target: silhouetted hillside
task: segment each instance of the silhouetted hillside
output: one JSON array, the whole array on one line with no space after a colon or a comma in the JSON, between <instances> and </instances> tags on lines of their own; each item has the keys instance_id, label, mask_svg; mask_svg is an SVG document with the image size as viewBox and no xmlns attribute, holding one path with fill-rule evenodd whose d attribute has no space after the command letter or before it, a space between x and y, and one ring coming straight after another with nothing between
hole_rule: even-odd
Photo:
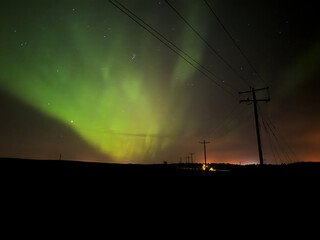
<instances>
[{"instance_id":1,"label":"silhouetted hillside","mask_svg":"<svg viewBox=\"0 0 320 240\"><path fill-rule=\"evenodd\" d=\"M221 181L231 182L256 180L265 181L278 181L319 180L320 163L298 163L286 165L250 165L214 164L209 165L214 171L202 171L202 164L154 164L150 165L134 164L115 164L71 161L61 160L36 160L14 159L0 159L1 163L2 175L12 178L21 179L35 179L53 181L83 180L94 181L112 180L113 181L135 181L144 180L161 182L186 180L197 182L207 181L208 182Z\"/></svg>"},{"instance_id":2,"label":"silhouetted hillside","mask_svg":"<svg viewBox=\"0 0 320 240\"><path fill-rule=\"evenodd\" d=\"M1 172L0 176L2 193L10 203L14 201L18 205L28 199L32 199L32 202L40 201L46 204L47 200L51 202L50 208L55 205L68 209L68 204L77 206L77 211L81 211L84 205L77 205L79 201L88 208L86 201L93 203L99 201L110 209L114 205L129 210L136 209L135 203L144 207L148 206L153 211L162 212L157 208L162 205L182 212L187 211L206 211L206 209L225 211L219 208L219 203L229 209L239 209L234 203L244 203L248 206L257 205L261 211L260 201L264 202L264 206L271 204L278 204L299 203L300 199L313 199L317 194L320 167L320 163L301 163L286 165L267 165L263 166L255 165L244 166L227 164L213 164L209 166L217 171L201 171L202 164L187 165L183 164L170 164L148 165L95 163L68 161L33 160L15 159L1 159Z\"/></svg>"}]
</instances>

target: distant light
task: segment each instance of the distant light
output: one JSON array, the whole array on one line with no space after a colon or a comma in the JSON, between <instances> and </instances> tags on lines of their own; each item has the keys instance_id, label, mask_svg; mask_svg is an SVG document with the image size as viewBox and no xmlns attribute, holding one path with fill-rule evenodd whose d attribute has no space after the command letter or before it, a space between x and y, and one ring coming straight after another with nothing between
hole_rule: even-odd
<instances>
[{"instance_id":1,"label":"distant light","mask_svg":"<svg viewBox=\"0 0 320 240\"><path fill-rule=\"evenodd\" d=\"M205 164L202 165L202 170L205 171L206 169L207 168Z\"/></svg>"},{"instance_id":2,"label":"distant light","mask_svg":"<svg viewBox=\"0 0 320 240\"><path fill-rule=\"evenodd\" d=\"M217 171L217 170L211 167L209 168L207 165L203 164L201 169L204 171L208 170L211 171Z\"/></svg>"}]
</instances>

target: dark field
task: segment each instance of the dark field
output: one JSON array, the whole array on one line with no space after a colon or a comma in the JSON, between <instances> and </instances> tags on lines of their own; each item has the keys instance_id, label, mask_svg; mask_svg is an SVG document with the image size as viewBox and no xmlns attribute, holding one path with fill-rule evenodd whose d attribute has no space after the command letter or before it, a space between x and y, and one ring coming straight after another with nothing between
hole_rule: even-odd
<instances>
[{"instance_id":1,"label":"dark field","mask_svg":"<svg viewBox=\"0 0 320 240\"><path fill-rule=\"evenodd\" d=\"M298 206L302 213L309 206L313 212L316 205L310 203L318 202L320 163L299 163L287 165L251 165L245 166L225 164L215 164L209 165L217 171L205 171L201 170L202 165L170 164L148 165L92 163L69 161L32 160L16 159L1 159L1 186L2 200L14 208L27 209L31 212L39 207L52 212L71 209L78 214L82 215L83 208L90 212L92 208L100 210L104 209L105 213L122 211L118 217L128 216L127 212L134 212L133 218L138 217L142 209L154 218L164 214L163 209L168 209L164 212L167 218L173 215L185 216L190 221L189 214L209 212L211 217L217 210L224 215L225 210L234 215L234 211L242 211L240 217L249 210L260 215L262 210L265 214L269 214L270 205L274 209L282 209L278 212L274 210L272 214L283 214L283 209L294 215Z\"/></svg>"},{"instance_id":2,"label":"dark field","mask_svg":"<svg viewBox=\"0 0 320 240\"><path fill-rule=\"evenodd\" d=\"M99 184L114 185L123 183L141 186L151 184L163 185L180 183L183 187L189 184L200 184L208 187L218 184L253 184L259 182L265 184L285 184L289 186L296 183L312 182L316 183L320 178L320 163L297 163L285 165L245 165L219 164L210 164L209 167L214 171L206 171L202 170L202 164L154 164L150 165L134 164L117 164L99 163L58 160L36 160L14 159L1 159L1 175L9 181L21 180L25 182L31 181L36 182L46 182L58 184L68 182L87 182Z\"/></svg>"}]
</instances>

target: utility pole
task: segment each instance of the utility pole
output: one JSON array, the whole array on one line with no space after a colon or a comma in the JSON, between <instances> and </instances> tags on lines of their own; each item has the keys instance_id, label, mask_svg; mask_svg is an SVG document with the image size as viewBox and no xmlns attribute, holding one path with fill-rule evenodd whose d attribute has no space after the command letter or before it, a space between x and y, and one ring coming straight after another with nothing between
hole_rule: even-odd
<instances>
[{"instance_id":1,"label":"utility pole","mask_svg":"<svg viewBox=\"0 0 320 240\"><path fill-rule=\"evenodd\" d=\"M206 144L211 142L207 141L206 143L205 139L203 142L198 142L204 145L204 153L205 163L205 167L206 165Z\"/></svg>"},{"instance_id":2,"label":"utility pole","mask_svg":"<svg viewBox=\"0 0 320 240\"><path fill-rule=\"evenodd\" d=\"M193 157L194 153L190 153L191 160L191 164L193 164Z\"/></svg>"},{"instance_id":3,"label":"utility pole","mask_svg":"<svg viewBox=\"0 0 320 240\"><path fill-rule=\"evenodd\" d=\"M260 165L263 165L263 159L261 143L260 131L258 114L257 107L257 102L261 101L265 102L269 102L270 101L270 97L268 92L268 98L266 99L257 99L256 96L256 92L258 91L267 90L270 88L268 87L257 89L251 87L250 86L251 90L242 92L239 92L239 95L249 93L253 94L252 95L252 99L249 99L249 96L248 98L244 100L240 100L240 103L245 102L253 102L254 111L255 121L256 131L258 147L259 155Z\"/></svg>"}]
</instances>

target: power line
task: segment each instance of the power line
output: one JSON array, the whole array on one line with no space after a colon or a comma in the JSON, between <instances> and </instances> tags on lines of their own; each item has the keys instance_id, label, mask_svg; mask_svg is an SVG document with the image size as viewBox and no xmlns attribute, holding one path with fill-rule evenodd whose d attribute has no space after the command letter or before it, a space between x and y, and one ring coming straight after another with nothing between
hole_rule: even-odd
<instances>
[{"instance_id":1,"label":"power line","mask_svg":"<svg viewBox=\"0 0 320 240\"><path fill-rule=\"evenodd\" d=\"M267 121L265 121L266 123L267 128L269 129L275 140L280 152L283 156L285 160L286 159L287 162L291 163L292 161L284 147L282 145L278 137L274 131L272 129ZM280 154L279 155L280 157Z\"/></svg>"},{"instance_id":2,"label":"power line","mask_svg":"<svg viewBox=\"0 0 320 240\"><path fill-rule=\"evenodd\" d=\"M277 153L279 160L280 158L280 163L282 162L280 154L279 154L277 149L272 142L272 137L268 128L265 120L263 116L262 115L261 110L259 107L260 117L261 115L263 125L268 138L269 143L274 159L277 164L278 162L276 156Z\"/></svg>"},{"instance_id":3,"label":"power line","mask_svg":"<svg viewBox=\"0 0 320 240\"><path fill-rule=\"evenodd\" d=\"M267 85L266 82L260 75L253 65L249 59L237 43L235 39L233 38L231 34L224 25L213 9L210 5L207 0L204 0L204 1L210 10L211 12L215 17L218 22L229 37L235 46L236 47L247 62L258 77L265 85Z\"/></svg>"},{"instance_id":4,"label":"power line","mask_svg":"<svg viewBox=\"0 0 320 240\"><path fill-rule=\"evenodd\" d=\"M219 79L216 75L206 68L181 49L148 24L143 20L137 16L123 5L119 2L116 0L110 0L108 1L130 18L153 36L163 43L163 44L175 53L189 64L194 68L204 75L206 78L212 81L223 90L233 97L236 97L236 95L232 93L227 89L223 87L223 86L194 64L195 63L203 69L222 82L224 82L225 81ZM225 84L234 91L236 91L237 90L228 84ZM194 63L193 63L185 57L186 56L191 59ZM184 56L182 54L186 55Z\"/></svg>"},{"instance_id":5,"label":"power line","mask_svg":"<svg viewBox=\"0 0 320 240\"><path fill-rule=\"evenodd\" d=\"M290 158L293 157L298 162L299 160L297 156L291 147L287 144L285 142L283 137L272 122L270 118L266 118L267 122L269 122L269 128L274 130L275 132L281 140L282 140L284 149L287 148L288 152L286 151L288 156L289 156L289 152L290 152L292 156L288 157L292 160L292 158Z\"/></svg>"},{"instance_id":6,"label":"power line","mask_svg":"<svg viewBox=\"0 0 320 240\"><path fill-rule=\"evenodd\" d=\"M281 138L280 134L273 124L272 125L271 119L265 117L264 118L261 110L259 107L259 112L265 125L269 132L270 133L271 133L274 138L276 143L278 146L280 153L282 153L283 156L286 161L290 163L294 162L293 159L294 158L297 162L298 160L298 159L296 155L292 150ZM280 159L281 161L281 156L282 155L278 154ZM289 151L291 153L291 157L289 153Z\"/></svg>"},{"instance_id":7,"label":"power line","mask_svg":"<svg viewBox=\"0 0 320 240\"><path fill-rule=\"evenodd\" d=\"M190 29L200 38L215 55L224 63L225 63L232 72L245 83L246 86L250 86L250 83L244 78L232 67L230 63L225 60L219 53L216 49L214 49L208 41L192 26L173 5L172 6L168 0L165 0L165 1L172 10L183 20L185 24L187 24Z\"/></svg>"},{"instance_id":8,"label":"power line","mask_svg":"<svg viewBox=\"0 0 320 240\"><path fill-rule=\"evenodd\" d=\"M112 0L116 2L120 5L120 6L132 15L133 16L130 16L124 11L114 4L111 0L110 2L123 12L138 24L146 30L164 44L175 53L186 61L193 67L199 71L204 75L210 80L214 82L215 84L221 88L223 88L222 86L196 66L189 61L177 51L167 44L168 43L189 58L205 71L209 73L221 82L228 86L230 88L234 91L238 91L236 89L229 84L222 80L215 74L211 71L202 65L188 54L180 48L173 43L173 42L168 39L162 34L152 27L142 19L140 18L128 9L122 4L116 0ZM133 17L137 18L140 21L153 31L156 32L154 33L153 33L145 27L145 26L138 22ZM164 39L167 43L163 42L159 37L159 36ZM158 36L154 35L156 33ZM233 94L231 93L229 92L229 94ZM223 90L227 91L226 89Z\"/></svg>"}]
</instances>

